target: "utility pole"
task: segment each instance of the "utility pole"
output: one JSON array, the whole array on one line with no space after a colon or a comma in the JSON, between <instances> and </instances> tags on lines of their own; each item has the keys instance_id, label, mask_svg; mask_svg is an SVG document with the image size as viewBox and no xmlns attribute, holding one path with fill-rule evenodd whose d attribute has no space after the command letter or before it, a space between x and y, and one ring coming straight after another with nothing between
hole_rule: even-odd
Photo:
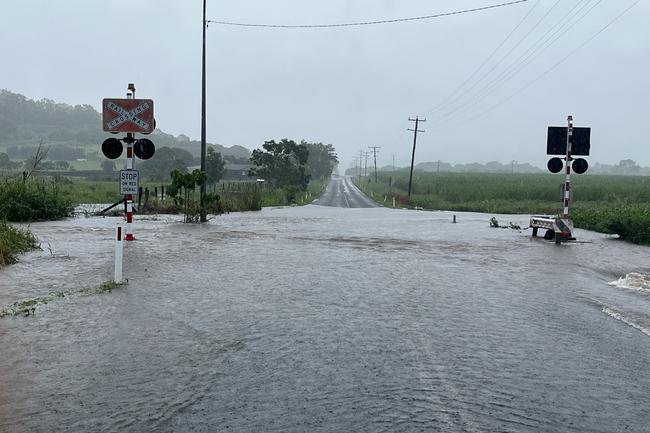
<instances>
[{"instance_id":1,"label":"utility pole","mask_svg":"<svg viewBox=\"0 0 650 433\"><path fill-rule=\"evenodd\" d=\"M416 148L417 136L418 132L426 132L418 129L419 122L426 122L426 119L421 119L416 115L415 119L411 118L407 119L410 121L415 122L415 128L413 129L409 128L408 130L414 132L412 155L410 171L408 191L408 196L410 199L411 195L412 185L412 181L414 165L415 152Z\"/></svg>"},{"instance_id":2,"label":"utility pole","mask_svg":"<svg viewBox=\"0 0 650 433\"><path fill-rule=\"evenodd\" d=\"M395 154L393 154L392 157L392 161L393 171L395 171Z\"/></svg>"},{"instance_id":3,"label":"utility pole","mask_svg":"<svg viewBox=\"0 0 650 433\"><path fill-rule=\"evenodd\" d=\"M359 182L361 182L362 172L363 165L364 151L362 150L360 150L359 163Z\"/></svg>"},{"instance_id":4,"label":"utility pole","mask_svg":"<svg viewBox=\"0 0 650 433\"><path fill-rule=\"evenodd\" d=\"M367 177L367 170L368 162L368 158L370 154L370 152L364 152L365 161L364 176L365 177Z\"/></svg>"},{"instance_id":5,"label":"utility pole","mask_svg":"<svg viewBox=\"0 0 650 433\"><path fill-rule=\"evenodd\" d=\"M377 156L378 150L376 150L382 148L378 146L367 146L371 149L373 149L372 152L374 156L374 170L375 178L375 182L376 184L378 180L377 175Z\"/></svg>"},{"instance_id":6,"label":"utility pole","mask_svg":"<svg viewBox=\"0 0 650 433\"><path fill-rule=\"evenodd\" d=\"M203 27L202 32L202 95L201 118L201 172L206 175L206 29L207 25L206 18L206 0L203 0L203 18L202 23ZM200 187L200 222L206 222L207 220L205 200L206 188L206 181Z\"/></svg>"}]
</instances>

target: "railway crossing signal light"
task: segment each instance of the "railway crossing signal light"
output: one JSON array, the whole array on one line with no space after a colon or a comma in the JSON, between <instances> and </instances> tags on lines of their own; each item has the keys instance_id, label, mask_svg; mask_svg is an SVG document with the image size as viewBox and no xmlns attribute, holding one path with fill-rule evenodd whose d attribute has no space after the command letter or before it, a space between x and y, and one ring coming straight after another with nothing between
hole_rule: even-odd
<instances>
[{"instance_id":1,"label":"railway crossing signal light","mask_svg":"<svg viewBox=\"0 0 650 433\"><path fill-rule=\"evenodd\" d=\"M567 145L568 127L548 127L547 142L547 155L562 155L566 161L571 167L576 174L582 174L586 172L588 168L588 162L583 158L572 159L573 155L584 156L589 156L590 152L590 127L572 127L569 138L570 142L570 151L568 152ZM547 166L548 170L553 173L558 173L562 171L564 167L564 162L562 158L554 157L548 161Z\"/></svg>"},{"instance_id":2,"label":"railway crossing signal light","mask_svg":"<svg viewBox=\"0 0 650 433\"><path fill-rule=\"evenodd\" d=\"M136 140L134 145L134 149L135 156L140 159L145 160L150 159L154 155L155 151L155 147L154 143L150 140L145 138L141 138Z\"/></svg>"},{"instance_id":3,"label":"railway crossing signal light","mask_svg":"<svg viewBox=\"0 0 650 433\"><path fill-rule=\"evenodd\" d=\"M116 138L107 138L102 144L102 152L106 158L111 159L116 159L120 157L123 151L123 146L120 140Z\"/></svg>"},{"instance_id":4,"label":"railway crossing signal light","mask_svg":"<svg viewBox=\"0 0 650 433\"><path fill-rule=\"evenodd\" d=\"M561 172L564 166L564 164L562 160L558 157L553 157L555 158L552 158L548 161L547 166L548 170L552 173L557 173Z\"/></svg>"},{"instance_id":5,"label":"railway crossing signal light","mask_svg":"<svg viewBox=\"0 0 650 433\"><path fill-rule=\"evenodd\" d=\"M572 161L572 168L574 172L578 174L582 174L586 172L588 168L588 163L585 159L581 158L579 158Z\"/></svg>"},{"instance_id":6,"label":"railway crossing signal light","mask_svg":"<svg viewBox=\"0 0 650 433\"><path fill-rule=\"evenodd\" d=\"M143 160L151 159L155 152L155 145L151 140L143 138L135 140L131 137L126 137L122 139L112 138L105 139L102 145L102 152L105 157L109 159L117 159L122 155L124 146L123 146L122 141L126 142L127 144L134 143L133 150L136 157Z\"/></svg>"}]
</instances>

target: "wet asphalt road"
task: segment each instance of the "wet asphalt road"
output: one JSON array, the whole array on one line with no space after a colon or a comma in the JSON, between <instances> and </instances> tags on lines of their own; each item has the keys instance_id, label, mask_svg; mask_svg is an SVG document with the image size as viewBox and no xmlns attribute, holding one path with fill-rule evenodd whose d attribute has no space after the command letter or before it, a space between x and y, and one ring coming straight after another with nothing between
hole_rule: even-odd
<instances>
[{"instance_id":1,"label":"wet asphalt road","mask_svg":"<svg viewBox=\"0 0 650 433\"><path fill-rule=\"evenodd\" d=\"M458 224L452 224L452 213L310 205L217 216L204 225L184 225L177 216L135 219L136 240L125 247L127 287L99 296L70 296L40 307L35 316L0 319L0 432L430 432L647 432L650 419L650 248L621 243L601 234L577 230L579 243L559 246L531 237L529 231L490 229L487 214L457 213ZM30 225L45 249L24 255L19 263L0 270L0 306L58 289L94 286L112 277L114 218L80 218ZM352 187L339 177L327 189L332 196ZM500 221L526 225L527 216L496 216ZM363 204L352 194L346 202Z\"/></svg>"},{"instance_id":2,"label":"wet asphalt road","mask_svg":"<svg viewBox=\"0 0 650 433\"><path fill-rule=\"evenodd\" d=\"M349 176L338 176L334 175L322 196L315 200L313 204L324 206L347 208L373 208L378 206L375 202L363 194L353 183Z\"/></svg>"}]
</instances>

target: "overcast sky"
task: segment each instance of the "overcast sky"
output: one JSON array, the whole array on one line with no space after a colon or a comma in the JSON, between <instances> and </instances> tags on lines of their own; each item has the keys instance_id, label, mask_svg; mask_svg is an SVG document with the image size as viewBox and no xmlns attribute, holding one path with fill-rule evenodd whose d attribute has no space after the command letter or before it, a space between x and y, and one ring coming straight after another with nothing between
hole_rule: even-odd
<instances>
[{"instance_id":1,"label":"overcast sky","mask_svg":"<svg viewBox=\"0 0 650 433\"><path fill-rule=\"evenodd\" d=\"M456 163L517 160L545 166L546 127L550 125L565 126L568 113L574 115L575 125L592 127L592 162L613 163L629 158L650 167L650 142L644 129L650 118L650 1L643 0L587 43L635 0L530 0L520 4L473 13L402 23L328 29L276 29L231 27L210 23L207 34L207 61L208 140L228 146L238 144L253 149L269 139L289 138L334 144L344 167L351 166L352 158L368 146L381 146L378 164L408 165L412 142L408 117L418 115L428 118L418 139L416 162L441 160ZM2 53L0 87L37 99L46 98L71 104L90 104L99 110L103 97L123 97L128 82L136 83L137 97L154 99L157 125L166 132L200 138L201 0L19 0L3 0L0 9L0 37ZM339 23L423 16L496 4L501 0L207 0L208 19L252 23L301 24Z\"/></svg>"}]
</instances>

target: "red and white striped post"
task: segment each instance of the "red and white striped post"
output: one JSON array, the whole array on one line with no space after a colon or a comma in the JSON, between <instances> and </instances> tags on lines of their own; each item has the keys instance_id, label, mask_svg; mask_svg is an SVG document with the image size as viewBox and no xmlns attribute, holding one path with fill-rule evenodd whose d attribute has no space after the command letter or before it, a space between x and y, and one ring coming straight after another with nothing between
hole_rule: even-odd
<instances>
[{"instance_id":1,"label":"red and white striped post","mask_svg":"<svg viewBox=\"0 0 650 433\"><path fill-rule=\"evenodd\" d=\"M566 176L564 188L564 203L562 219L567 227L569 223L569 209L571 193L571 164L572 158L571 154L572 148L573 122L573 118L571 114L568 117L567 137L566 154L565 160L566 168Z\"/></svg>"},{"instance_id":2,"label":"red and white striped post","mask_svg":"<svg viewBox=\"0 0 650 433\"><path fill-rule=\"evenodd\" d=\"M126 197L126 232L125 241L131 241L135 240L132 230L133 208L133 195L129 194ZM134 133L127 133L127 137L125 141L127 145L127 150L126 169L130 170L134 169L133 147L134 137ZM128 88L127 99L131 99L135 98L135 88L133 84L129 84Z\"/></svg>"},{"instance_id":3,"label":"red and white striped post","mask_svg":"<svg viewBox=\"0 0 650 433\"><path fill-rule=\"evenodd\" d=\"M129 194L126 197L126 232L125 241L131 241L135 240L134 236L132 232L133 207L133 195ZM127 170L133 170L133 143L129 142L127 145L127 162L126 166ZM131 132L126 135L132 137Z\"/></svg>"}]
</instances>

